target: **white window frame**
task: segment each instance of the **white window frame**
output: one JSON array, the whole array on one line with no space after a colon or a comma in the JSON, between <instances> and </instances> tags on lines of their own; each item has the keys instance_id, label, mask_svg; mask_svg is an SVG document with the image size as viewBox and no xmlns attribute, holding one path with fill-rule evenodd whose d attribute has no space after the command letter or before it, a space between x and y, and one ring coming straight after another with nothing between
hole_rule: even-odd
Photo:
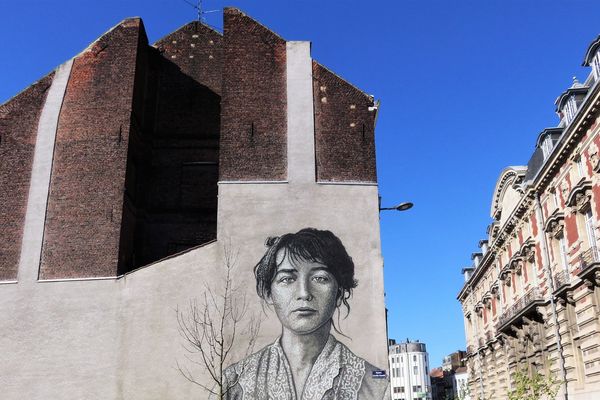
<instances>
[{"instance_id":1,"label":"white window frame","mask_svg":"<svg viewBox=\"0 0 600 400\"><path fill-rule=\"evenodd\" d=\"M593 59L592 60L592 68L597 79L600 79L600 52L597 52Z\"/></svg>"},{"instance_id":2,"label":"white window frame","mask_svg":"<svg viewBox=\"0 0 600 400\"><path fill-rule=\"evenodd\" d=\"M565 103L564 107L563 108L563 112L566 124L569 124L574 118L577 112L577 105L574 96L570 96Z\"/></svg>"},{"instance_id":3,"label":"white window frame","mask_svg":"<svg viewBox=\"0 0 600 400\"><path fill-rule=\"evenodd\" d=\"M596 239L595 235L594 228L593 214L591 209L590 208L584 215L586 230L588 241L590 248L596 248Z\"/></svg>"},{"instance_id":4,"label":"white window frame","mask_svg":"<svg viewBox=\"0 0 600 400\"><path fill-rule=\"evenodd\" d=\"M563 234L559 239L559 251L562 264L564 270L568 270L567 250L565 238Z\"/></svg>"}]
</instances>

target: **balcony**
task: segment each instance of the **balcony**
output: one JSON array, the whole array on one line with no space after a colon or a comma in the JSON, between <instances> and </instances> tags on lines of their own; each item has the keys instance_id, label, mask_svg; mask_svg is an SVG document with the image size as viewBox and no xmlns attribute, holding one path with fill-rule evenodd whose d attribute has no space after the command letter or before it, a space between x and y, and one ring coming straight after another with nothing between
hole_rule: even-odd
<instances>
[{"instance_id":1,"label":"balcony","mask_svg":"<svg viewBox=\"0 0 600 400\"><path fill-rule=\"evenodd\" d=\"M573 301L573 293L570 276L569 272L564 270L554 274L553 278L554 286L554 290L553 294L559 301L564 307L565 302L572 303Z\"/></svg>"},{"instance_id":2,"label":"balcony","mask_svg":"<svg viewBox=\"0 0 600 400\"><path fill-rule=\"evenodd\" d=\"M574 271L580 279L585 282L588 287L599 286L600 284L600 258L597 247L593 246L588 249L579 255L579 265Z\"/></svg>"},{"instance_id":3,"label":"balcony","mask_svg":"<svg viewBox=\"0 0 600 400\"><path fill-rule=\"evenodd\" d=\"M514 335L512 327L514 326L518 327L522 326L524 318L530 318L541 321L541 317L535 308L544 304L545 303L541 294L538 288L533 288L519 299L508 309L500 316L498 324L496 326L497 331L512 335Z\"/></svg>"}]
</instances>

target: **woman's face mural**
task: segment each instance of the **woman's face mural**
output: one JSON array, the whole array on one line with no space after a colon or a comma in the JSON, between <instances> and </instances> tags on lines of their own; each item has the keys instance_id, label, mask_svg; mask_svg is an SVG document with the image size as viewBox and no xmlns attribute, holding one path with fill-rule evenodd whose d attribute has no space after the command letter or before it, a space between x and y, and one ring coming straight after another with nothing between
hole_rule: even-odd
<instances>
[{"instance_id":1,"label":"woman's face mural","mask_svg":"<svg viewBox=\"0 0 600 400\"><path fill-rule=\"evenodd\" d=\"M296 232L266 239L267 250L254 269L258 296L273 308L282 327L279 337L270 345L228 367L225 371L227 386L227 400L339 400L343 399L374 400L389 399L390 392L387 379L378 379L382 371L355 354L331 334L333 326L332 318L337 308L341 306L350 312L349 299L358 282L354 278L354 263L340 239L330 231L306 228Z\"/></svg>"},{"instance_id":2,"label":"woman's face mural","mask_svg":"<svg viewBox=\"0 0 600 400\"><path fill-rule=\"evenodd\" d=\"M322 327L329 327L330 321L336 308L339 289L337 281L324 264L317 262L300 259L293 260L281 249L277 254L277 270L271 284L271 295L266 302L272 305L284 329L300 335L312 333Z\"/></svg>"}]
</instances>

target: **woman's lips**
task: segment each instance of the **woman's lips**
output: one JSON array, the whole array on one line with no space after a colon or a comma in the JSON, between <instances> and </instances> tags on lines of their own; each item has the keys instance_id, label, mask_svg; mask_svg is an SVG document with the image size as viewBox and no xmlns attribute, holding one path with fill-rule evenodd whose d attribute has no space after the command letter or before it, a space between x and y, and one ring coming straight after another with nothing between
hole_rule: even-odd
<instances>
[{"instance_id":1,"label":"woman's lips","mask_svg":"<svg viewBox=\"0 0 600 400\"><path fill-rule=\"evenodd\" d=\"M316 311L316 310L309 307L300 307L298 308L293 310L293 312L301 314L308 314L315 313Z\"/></svg>"}]
</instances>

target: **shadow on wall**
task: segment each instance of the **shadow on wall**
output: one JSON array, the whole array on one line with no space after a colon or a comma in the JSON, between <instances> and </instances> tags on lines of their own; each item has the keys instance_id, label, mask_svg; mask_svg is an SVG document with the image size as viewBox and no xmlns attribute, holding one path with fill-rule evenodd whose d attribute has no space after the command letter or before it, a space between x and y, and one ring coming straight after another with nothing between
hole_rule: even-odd
<instances>
[{"instance_id":1,"label":"shadow on wall","mask_svg":"<svg viewBox=\"0 0 600 400\"><path fill-rule=\"evenodd\" d=\"M147 53L146 68L137 75L132 118L132 131L128 153L126 183L118 274L124 273L216 238L217 196L220 120L220 96L181 71L179 66L162 56L158 50L150 48Z\"/></svg>"}]
</instances>

